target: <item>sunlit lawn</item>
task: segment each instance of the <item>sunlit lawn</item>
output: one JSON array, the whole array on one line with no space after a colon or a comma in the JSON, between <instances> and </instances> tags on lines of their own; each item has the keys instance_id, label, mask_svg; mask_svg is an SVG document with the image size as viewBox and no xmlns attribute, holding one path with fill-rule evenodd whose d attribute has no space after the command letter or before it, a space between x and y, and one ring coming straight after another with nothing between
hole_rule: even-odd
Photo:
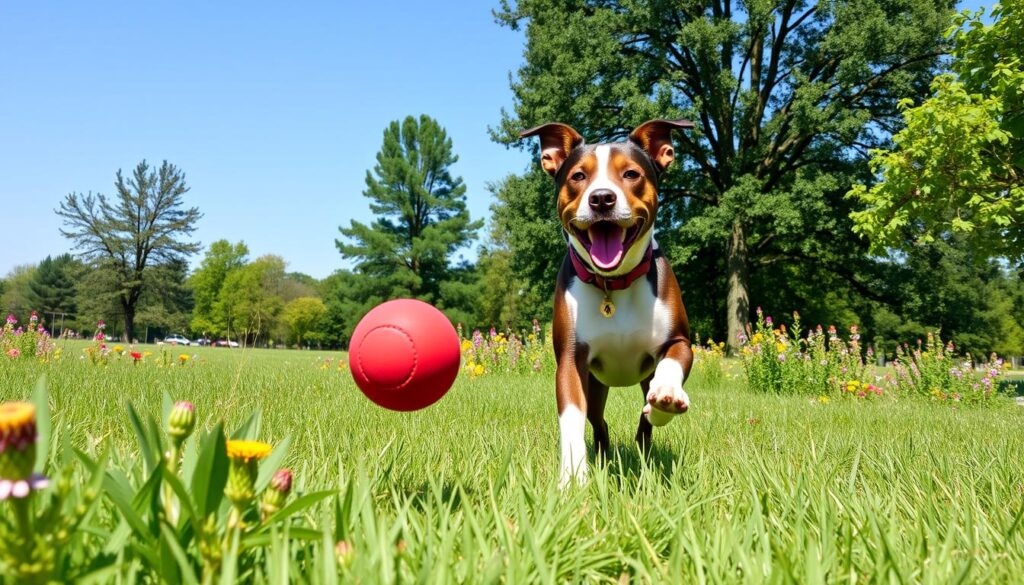
<instances>
[{"instance_id":1,"label":"sunlit lawn","mask_svg":"<svg viewBox=\"0 0 1024 585\"><path fill-rule=\"evenodd\" d=\"M807 582L984 582L1015 582L1024 572L1021 514L1024 509L1024 409L1003 398L997 406L960 409L919 399L861 401L834 399L825 405L808 397L761 396L746 389L733 366L725 388L713 390L692 379L689 388L693 410L663 429L656 429L650 466L638 457L632 442L641 399L638 388L614 390L607 407L614 451L611 463L596 467L587 485L563 492L558 489L557 432L552 375L461 377L445 399L423 412L399 414L382 410L361 396L346 369L337 368L338 352L169 347L172 357L190 355L187 364L158 368L153 361L163 348L142 346L153 354L136 366L129 357L100 368L81 358L83 343L68 344L55 364L5 360L0 367L0 399L25 398L39 375L46 374L57 429L90 452L111 444L132 455L134 442L124 412L129 400L145 415L159 416L162 393L194 402L204 428L223 418L231 430L257 409L262 413L260 437L275 444L291 436L292 447L285 463L295 470L297 492L337 488L341 495L309 513L309 522L324 529L326 544L297 545L282 554L285 570L315 582L377 582ZM348 540L356 551L346 563L335 563L333 541ZM271 581L269 560L246 578Z\"/></svg>"}]
</instances>

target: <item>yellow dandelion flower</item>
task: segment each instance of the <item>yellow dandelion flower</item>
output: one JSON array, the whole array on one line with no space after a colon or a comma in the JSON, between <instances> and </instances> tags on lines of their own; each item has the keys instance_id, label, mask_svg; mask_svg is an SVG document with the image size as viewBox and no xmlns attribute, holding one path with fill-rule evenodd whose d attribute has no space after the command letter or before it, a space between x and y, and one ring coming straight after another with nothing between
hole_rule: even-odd
<instances>
[{"instance_id":1,"label":"yellow dandelion flower","mask_svg":"<svg viewBox=\"0 0 1024 585\"><path fill-rule=\"evenodd\" d=\"M116 345L113 347L113 351L117 353L121 353L123 351L123 347L120 345Z\"/></svg>"},{"instance_id":2,"label":"yellow dandelion flower","mask_svg":"<svg viewBox=\"0 0 1024 585\"><path fill-rule=\"evenodd\" d=\"M831 401L829 397L824 395L820 395L818 398L819 403L823 404L827 404Z\"/></svg>"},{"instance_id":3,"label":"yellow dandelion flower","mask_svg":"<svg viewBox=\"0 0 1024 585\"><path fill-rule=\"evenodd\" d=\"M485 372L483 365L477 364L474 369L473 371L474 375L478 376L484 374Z\"/></svg>"},{"instance_id":4,"label":"yellow dandelion flower","mask_svg":"<svg viewBox=\"0 0 1024 585\"><path fill-rule=\"evenodd\" d=\"M776 349L778 353L784 353L786 349L786 345L783 343L778 343L777 341L776 345Z\"/></svg>"},{"instance_id":5,"label":"yellow dandelion flower","mask_svg":"<svg viewBox=\"0 0 1024 585\"><path fill-rule=\"evenodd\" d=\"M182 363L186 362L189 360L189 356L186 354L181 354L177 357Z\"/></svg>"},{"instance_id":6,"label":"yellow dandelion flower","mask_svg":"<svg viewBox=\"0 0 1024 585\"><path fill-rule=\"evenodd\" d=\"M472 348L472 343L469 339L464 339L461 344L461 349L464 353L465 352Z\"/></svg>"},{"instance_id":7,"label":"yellow dandelion flower","mask_svg":"<svg viewBox=\"0 0 1024 585\"><path fill-rule=\"evenodd\" d=\"M270 454L272 449L271 445L260 441L244 440L228 440L226 443L227 454L230 459L238 459L247 462L254 459L261 460Z\"/></svg>"},{"instance_id":8,"label":"yellow dandelion flower","mask_svg":"<svg viewBox=\"0 0 1024 585\"><path fill-rule=\"evenodd\" d=\"M36 410L33 404L25 402L5 402L0 405L0 433L6 434L19 430L35 421Z\"/></svg>"}]
</instances>

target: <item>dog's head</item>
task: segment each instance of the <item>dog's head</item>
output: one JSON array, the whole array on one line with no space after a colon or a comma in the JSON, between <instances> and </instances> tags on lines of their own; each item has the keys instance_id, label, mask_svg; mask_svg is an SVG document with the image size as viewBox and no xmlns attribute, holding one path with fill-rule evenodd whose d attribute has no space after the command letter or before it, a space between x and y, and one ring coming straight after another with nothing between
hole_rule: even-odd
<instances>
[{"instance_id":1,"label":"dog's head","mask_svg":"<svg viewBox=\"0 0 1024 585\"><path fill-rule=\"evenodd\" d=\"M550 123L522 132L521 137L539 136L541 143L541 165L556 181L558 215L572 245L580 257L590 264L595 272L608 276L614 276L627 273L641 261L652 236L652 230L658 202L658 176L673 162L675 152L672 146L670 134L673 129L693 128L693 123L686 120L651 120L636 128L625 142L586 145L578 132L564 124Z\"/></svg>"}]
</instances>

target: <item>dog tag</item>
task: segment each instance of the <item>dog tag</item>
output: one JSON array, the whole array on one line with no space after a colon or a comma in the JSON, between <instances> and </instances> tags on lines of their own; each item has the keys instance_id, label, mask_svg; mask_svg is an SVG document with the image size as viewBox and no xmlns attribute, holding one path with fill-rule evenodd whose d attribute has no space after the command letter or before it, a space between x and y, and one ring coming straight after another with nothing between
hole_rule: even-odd
<instances>
[{"instance_id":1,"label":"dog tag","mask_svg":"<svg viewBox=\"0 0 1024 585\"><path fill-rule=\"evenodd\" d=\"M606 318L610 318L614 315L616 311L616 307L609 297L606 296L601 304L600 309L602 316Z\"/></svg>"}]
</instances>

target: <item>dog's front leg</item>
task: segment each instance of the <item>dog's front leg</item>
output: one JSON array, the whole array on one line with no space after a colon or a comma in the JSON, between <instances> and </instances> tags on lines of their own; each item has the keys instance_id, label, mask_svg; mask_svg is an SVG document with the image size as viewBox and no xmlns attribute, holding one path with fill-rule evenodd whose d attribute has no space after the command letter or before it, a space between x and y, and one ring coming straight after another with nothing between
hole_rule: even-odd
<instances>
[{"instance_id":1,"label":"dog's front leg","mask_svg":"<svg viewBox=\"0 0 1024 585\"><path fill-rule=\"evenodd\" d=\"M560 485L564 487L574 480L580 484L586 479L587 469L585 435L585 427L587 407L587 384L589 376L587 369L587 348L572 347L557 355L556 391L559 420L561 463Z\"/></svg>"},{"instance_id":2,"label":"dog's front leg","mask_svg":"<svg viewBox=\"0 0 1024 585\"><path fill-rule=\"evenodd\" d=\"M676 415L686 412L690 405L689 397L683 389L683 385L692 365L693 355L688 339L673 339L668 345L650 383L643 412L653 426L663 426L672 420Z\"/></svg>"}]
</instances>

